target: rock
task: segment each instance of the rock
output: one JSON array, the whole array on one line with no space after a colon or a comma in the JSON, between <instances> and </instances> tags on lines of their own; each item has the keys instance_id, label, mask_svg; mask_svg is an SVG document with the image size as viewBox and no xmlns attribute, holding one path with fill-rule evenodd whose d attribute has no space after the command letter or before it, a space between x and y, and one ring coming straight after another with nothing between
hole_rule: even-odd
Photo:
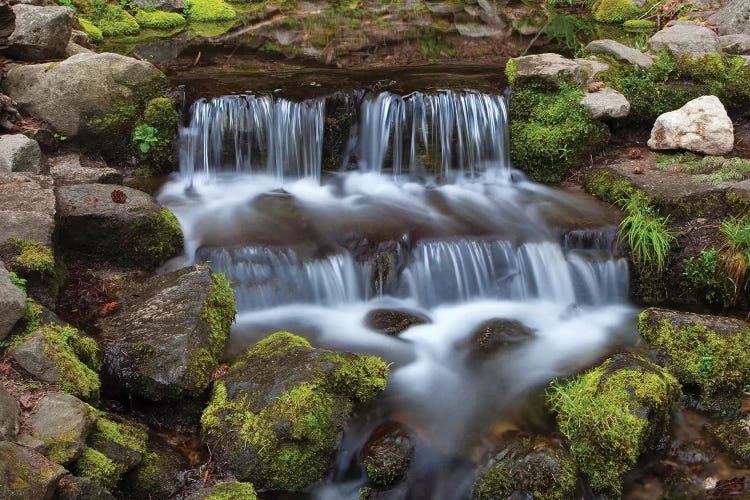
<instances>
[{"instance_id":1,"label":"rock","mask_svg":"<svg viewBox=\"0 0 750 500\"><path fill-rule=\"evenodd\" d=\"M101 365L97 343L91 338L80 335L73 327L48 324L26 337L17 345L11 349L10 354L16 363L40 381L51 384L57 384L68 393L86 400L98 400L100 381L97 372Z\"/></svg>"},{"instance_id":2,"label":"rock","mask_svg":"<svg viewBox=\"0 0 750 500\"><path fill-rule=\"evenodd\" d=\"M26 298L21 290L11 282L9 274L0 261L0 340L5 339L9 334L16 323L23 317L26 310Z\"/></svg>"},{"instance_id":3,"label":"rock","mask_svg":"<svg viewBox=\"0 0 750 500\"><path fill-rule=\"evenodd\" d=\"M111 377L126 390L153 401L199 395L208 388L226 343L235 314L234 296L227 280L202 266L193 266L126 286L118 293L118 308L113 314L99 320L96 325L99 330L106 370Z\"/></svg>"},{"instance_id":4,"label":"rock","mask_svg":"<svg viewBox=\"0 0 750 500\"><path fill-rule=\"evenodd\" d=\"M0 440L14 441L19 431L19 416L20 408L18 403L5 389L0 383Z\"/></svg>"},{"instance_id":5,"label":"rock","mask_svg":"<svg viewBox=\"0 0 750 500\"><path fill-rule=\"evenodd\" d=\"M50 167L50 172L57 186L76 184L87 184L91 183L108 184L122 184L123 177L121 173L116 169L105 166L83 166L81 160L79 153L68 153L58 156L49 159Z\"/></svg>"},{"instance_id":6,"label":"rock","mask_svg":"<svg viewBox=\"0 0 750 500\"><path fill-rule=\"evenodd\" d=\"M595 92L590 92L585 94L581 99L580 104L590 111L594 119L614 119L627 117L630 112L630 104L626 98L619 92L609 87L605 87Z\"/></svg>"},{"instance_id":7,"label":"rock","mask_svg":"<svg viewBox=\"0 0 750 500\"><path fill-rule=\"evenodd\" d=\"M392 336L397 336L404 331L414 326L431 323L431 320L426 316L418 312L392 309L375 309L368 312L363 321L367 327Z\"/></svg>"},{"instance_id":8,"label":"rock","mask_svg":"<svg viewBox=\"0 0 750 500\"><path fill-rule=\"evenodd\" d=\"M693 314L657 308L649 308L639 316L639 332L656 352L656 360L684 385L698 390L702 407L710 409L724 410L738 408L745 385L750 378L750 365L745 354L750 347L750 325L740 320L728 317Z\"/></svg>"},{"instance_id":9,"label":"rock","mask_svg":"<svg viewBox=\"0 0 750 500\"><path fill-rule=\"evenodd\" d=\"M455 2L447 1L426 1L425 5L430 13L435 14L454 14L463 11L463 5Z\"/></svg>"},{"instance_id":10,"label":"rock","mask_svg":"<svg viewBox=\"0 0 750 500\"><path fill-rule=\"evenodd\" d=\"M577 467L571 456L559 440L512 431L504 434L488 462L478 471L473 490L473 498L478 499L522 498L574 498L577 479Z\"/></svg>"},{"instance_id":11,"label":"rock","mask_svg":"<svg viewBox=\"0 0 750 500\"><path fill-rule=\"evenodd\" d=\"M353 409L385 388L389 368L379 358L313 348L306 340L285 332L278 332L261 341L247 351L246 355L232 365L227 375L214 383L211 399L201 418L202 434L214 457L238 480L252 482L257 489L301 489L323 478L332 463L341 431Z\"/></svg>"},{"instance_id":12,"label":"rock","mask_svg":"<svg viewBox=\"0 0 750 500\"><path fill-rule=\"evenodd\" d=\"M52 236L55 224L55 197L51 177L16 173L11 174L0 174L0 243L13 239L29 240L38 241L47 245L52 245Z\"/></svg>"},{"instance_id":13,"label":"rock","mask_svg":"<svg viewBox=\"0 0 750 500\"><path fill-rule=\"evenodd\" d=\"M91 41L89 36L86 32L79 30L74 29L71 33L70 42L78 45L84 47L90 47Z\"/></svg>"},{"instance_id":14,"label":"rock","mask_svg":"<svg viewBox=\"0 0 750 500\"><path fill-rule=\"evenodd\" d=\"M729 54L746 55L750 55L750 33L746 34L740 34L726 35L719 37L720 43L724 52Z\"/></svg>"},{"instance_id":15,"label":"rock","mask_svg":"<svg viewBox=\"0 0 750 500\"><path fill-rule=\"evenodd\" d=\"M706 431L716 439L722 449L730 453L740 462L746 467L750 465L750 419L746 416L722 420L717 422L711 422L705 425Z\"/></svg>"},{"instance_id":16,"label":"rock","mask_svg":"<svg viewBox=\"0 0 750 500\"><path fill-rule=\"evenodd\" d=\"M363 464L369 480L376 488L389 489L397 484L403 478L413 459L415 448L415 437L413 433L400 423L390 421L382 424L375 429L365 445Z\"/></svg>"},{"instance_id":17,"label":"rock","mask_svg":"<svg viewBox=\"0 0 750 500\"><path fill-rule=\"evenodd\" d=\"M56 191L58 203L59 221L59 243L66 249L104 258L113 262L155 268L182 251L182 234L176 219L168 209L159 207L153 197L141 191L123 186L115 188L126 195L126 203L116 203L112 197L115 187L101 184L78 184L58 187Z\"/></svg>"},{"instance_id":18,"label":"rock","mask_svg":"<svg viewBox=\"0 0 750 500\"><path fill-rule=\"evenodd\" d=\"M77 398L65 393L60 392L49 394L40 400L30 418L33 435L45 443L46 455L51 461L64 465L72 462L82 453L86 440L96 421L97 415L87 404Z\"/></svg>"},{"instance_id":19,"label":"rock","mask_svg":"<svg viewBox=\"0 0 750 500\"><path fill-rule=\"evenodd\" d=\"M44 157L38 143L22 134L14 134L0 136L0 173L21 172L26 172L38 174L45 170Z\"/></svg>"},{"instance_id":20,"label":"rock","mask_svg":"<svg viewBox=\"0 0 750 500\"><path fill-rule=\"evenodd\" d=\"M503 26L497 26L475 23L456 23L456 29L461 36L472 38L477 38L492 37L504 34L507 29Z\"/></svg>"},{"instance_id":21,"label":"rock","mask_svg":"<svg viewBox=\"0 0 750 500\"><path fill-rule=\"evenodd\" d=\"M547 394L549 407L556 413L559 430L570 445L570 452L582 472L588 477L590 485L594 491L617 497L621 494L624 474L635 466L638 456L644 451L656 445L668 430L672 406L680 396L680 385L669 373L640 355L632 354L616 354L597 367L567 382L554 382ZM606 419L609 425L601 425L602 419Z\"/></svg>"},{"instance_id":22,"label":"rock","mask_svg":"<svg viewBox=\"0 0 750 500\"><path fill-rule=\"evenodd\" d=\"M185 500L216 500L224 498L250 500L255 500L257 496L252 484L233 481L216 484L211 487L201 489L187 497Z\"/></svg>"},{"instance_id":23,"label":"rock","mask_svg":"<svg viewBox=\"0 0 750 500\"><path fill-rule=\"evenodd\" d=\"M710 29L691 23L686 23L682 24L677 24L659 31L649 39L647 44L649 49L653 52L668 51L673 57L678 58L683 56L698 57L714 53L721 53L721 45L717 34Z\"/></svg>"},{"instance_id":24,"label":"rock","mask_svg":"<svg viewBox=\"0 0 750 500\"><path fill-rule=\"evenodd\" d=\"M461 347L468 349L470 358L478 359L487 357L497 353L500 349L520 343L534 337L534 332L518 321L505 319L490 319L480 324L466 340L462 343Z\"/></svg>"},{"instance_id":25,"label":"rock","mask_svg":"<svg viewBox=\"0 0 750 500\"><path fill-rule=\"evenodd\" d=\"M151 440L148 444L142 463L124 477L119 488L124 492L123 498L141 499L146 500L153 498L171 498L180 488L184 487L184 474L182 473L187 467L181 455L175 450L163 443Z\"/></svg>"},{"instance_id":26,"label":"rock","mask_svg":"<svg viewBox=\"0 0 750 500\"><path fill-rule=\"evenodd\" d=\"M61 466L48 460L42 455L20 445L0 440L0 498L12 500L47 499L51 497L59 480L65 473L65 469Z\"/></svg>"},{"instance_id":27,"label":"rock","mask_svg":"<svg viewBox=\"0 0 750 500\"><path fill-rule=\"evenodd\" d=\"M63 56L71 35L74 15L73 10L67 7L42 7L18 4L12 7L15 17L15 29L9 39L8 55L17 59L28 61L39 61L59 58Z\"/></svg>"},{"instance_id":28,"label":"rock","mask_svg":"<svg viewBox=\"0 0 750 500\"><path fill-rule=\"evenodd\" d=\"M167 12L177 12L182 13L184 6L184 0L134 0L135 5L141 8L145 7Z\"/></svg>"},{"instance_id":29,"label":"rock","mask_svg":"<svg viewBox=\"0 0 750 500\"><path fill-rule=\"evenodd\" d=\"M105 489L88 479L70 475L66 475L58 482L54 497L54 500L115 500L115 497Z\"/></svg>"},{"instance_id":30,"label":"rock","mask_svg":"<svg viewBox=\"0 0 750 500\"><path fill-rule=\"evenodd\" d=\"M19 110L48 123L60 134L70 137L87 134L109 141L113 140L112 134L117 132L108 127L108 122L129 123L135 119L129 115L128 105L137 104L147 98L156 96L164 82L164 75L150 63L111 53L83 53L68 58L56 65L43 64L16 66L10 69L3 83L6 94L17 102Z\"/></svg>"},{"instance_id":31,"label":"rock","mask_svg":"<svg viewBox=\"0 0 750 500\"><path fill-rule=\"evenodd\" d=\"M648 69L653 63L653 58L649 55L615 41L606 39L596 40L591 42L585 47L585 51L591 53L608 55L619 61L622 61Z\"/></svg>"},{"instance_id":32,"label":"rock","mask_svg":"<svg viewBox=\"0 0 750 500\"><path fill-rule=\"evenodd\" d=\"M74 42L69 42L65 49L64 56L66 58L79 54L86 53L93 53L93 51Z\"/></svg>"},{"instance_id":33,"label":"rock","mask_svg":"<svg viewBox=\"0 0 750 500\"><path fill-rule=\"evenodd\" d=\"M721 8L712 15L708 17L707 22L712 25L717 27L720 35L741 34L750 34L750 4L745 0L725 0Z\"/></svg>"},{"instance_id":34,"label":"rock","mask_svg":"<svg viewBox=\"0 0 750 500\"><path fill-rule=\"evenodd\" d=\"M585 59L578 59L572 60L555 53L545 53L515 58L509 60L512 70L508 70L512 83L535 79L556 85L564 81L568 81L576 85L580 85L591 79L600 72L608 69L608 65L596 61Z\"/></svg>"},{"instance_id":35,"label":"rock","mask_svg":"<svg viewBox=\"0 0 750 500\"><path fill-rule=\"evenodd\" d=\"M16 443L21 445L43 455L46 453L46 445L43 441L28 434L21 434L16 438Z\"/></svg>"},{"instance_id":36,"label":"rock","mask_svg":"<svg viewBox=\"0 0 750 500\"><path fill-rule=\"evenodd\" d=\"M714 96L702 96L687 103L680 109L662 114L657 119L652 129L648 145L652 149L660 150L671 149L682 149L712 155L722 155L729 154L734 148L734 131L732 122L720 100Z\"/></svg>"}]
</instances>

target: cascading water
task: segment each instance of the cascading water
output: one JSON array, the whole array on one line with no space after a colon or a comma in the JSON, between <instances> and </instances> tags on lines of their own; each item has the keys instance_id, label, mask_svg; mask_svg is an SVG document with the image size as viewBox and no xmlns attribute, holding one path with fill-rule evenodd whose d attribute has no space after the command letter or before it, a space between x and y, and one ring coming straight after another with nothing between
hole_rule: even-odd
<instances>
[{"instance_id":1,"label":"cascading water","mask_svg":"<svg viewBox=\"0 0 750 500\"><path fill-rule=\"evenodd\" d=\"M507 419L524 394L630 340L626 323L634 317L626 302L628 282L627 263L614 254L615 236L611 223L592 202L528 182L509 167L505 99L499 95L446 91L402 97L393 94L357 95L358 119L350 133L352 171L321 176L326 99L294 103L268 97L232 96L194 103L191 124L182 130L182 172L161 191L160 200L175 212L185 232L187 261L207 261L232 279L240 309L227 353L229 359L272 331L289 330L309 338L314 345L380 355L393 364L388 390L369 413L349 426L334 472L315 492L321 498L355 498L365 479L356 456L373 427L392 418L415 430L421 439L413 467L420 472L406 478L409 495L436 498L469 498L474 464L441 458L465 455L473 437L498 420ZM499 318L518 320L534 332L533 340L477 361L468 360L465 346L480 323ZM364 322L369 311L382 308L409 310L429 318L431 323L410 327L396 339L378 332ZM591 221L590 229L567 230L565 221ZM445 181L437 186L424 170ZM427 169L426 162L437 162L437 168Z\"/></svg>"}]
</instances>

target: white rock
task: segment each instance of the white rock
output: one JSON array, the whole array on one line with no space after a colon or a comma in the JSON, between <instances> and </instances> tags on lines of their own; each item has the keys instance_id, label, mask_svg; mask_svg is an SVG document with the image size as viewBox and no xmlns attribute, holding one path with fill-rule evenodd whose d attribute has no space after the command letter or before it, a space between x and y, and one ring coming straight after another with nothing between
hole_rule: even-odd
<instances>
[{"instance_id":1,"label":"white rock","mask_svg":"<svg viewBox=\"0 0 750 500\"><path fill-rule=\"evenodd\" d=\"M589 110L595 119L606 119L623 118L629 115L630 111L630 104L626 98L619 92L609 87L605 87L596 92L586 93L581 100L580 104Z\"/></svg>"},{"instance_id":2,"label":"white rock","mask_svg":"<svg viewBox=\"0 0 750 500\"><path fill-rule=\"evenodd\" d=\"M553 53L545 53L520 57L512 59L516 66L518 79L522 81L528 79L537 79L556 84L566 81L579 85L591 80L596 74L609 68L608 64L592 59L568 59L559 54Z\"/></svg>"},{"instance_id":3,"label":"white rock","mask_svg":"<svg viewBox=\"0 0 750 500\"><path fill-rule=\"evenodd\" d=\"M0 173L20 172L39 173L44 170L44 157L37 142L29 138L22 134L14 134L0 136Z\"/></svg>"},{"instance_id":4,"label":"white rock","mask_svg":"<svg viewBox=\"0 0 750 500\"><path fill-rule=\"evenodd\" d=\"M689 102L680 109L663 114L658 117L651 132L648 144L650 148L659 150L668 149L683 149L713 155L722 155L730 153L734 146L733 124L720 100L715 96L703 96Z\"/></svg>"}]
</instances>

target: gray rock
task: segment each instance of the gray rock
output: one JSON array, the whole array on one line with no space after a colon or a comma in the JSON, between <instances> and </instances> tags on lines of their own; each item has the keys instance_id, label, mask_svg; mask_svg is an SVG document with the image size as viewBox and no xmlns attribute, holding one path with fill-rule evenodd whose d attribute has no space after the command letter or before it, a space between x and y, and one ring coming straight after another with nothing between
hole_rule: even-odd
<instances>
[{"instance_id":1,"label":"gray rock","mask_svg":"<svg viewBox=\"0 0 750 500\"><path fill-rule=\"evenodd\" d=\"M0 174L0 244L10 239L15 238L38 241L48 245L52 245L52 236L55 224L55 198L52 177L19 173L11 174Z\"/></svg>"},{"instance_id":2,"label":"gray rock","mask_svg":"<svg viewBox=\"0 0 750 500\"><path fill-rule=\"evenodd\" d=\"M9 275L2 263L0 261L0 341L6 338L14 326L24 315L26 307L26 299L22 291L11 282Z\"/></svg>"},{"instance_id":3,"label":"gray rock","mask_svg":"<svg viewBox=\"0 0 750 500\"><path fill-rule=\"evenodd\" d=\"M631 64L637 65L643 68L649 68L653 63L653 58L648 54L646 54L613 40L604 39L590 42L585 49L588 53L603 54L611 56L617 60L627 62Z\"/></svg>"},{"instance_id":4,"label":"gray rock","mask_svg":"<svg viewBox=\"0 0 750 500\"><path fill-rule=\"evenodd\" d=\"M22 134L14 134L0 136L0 173L20 172L39 173L45 169L44 158L38 143Z\"/></svg>"},{"instance_id":5,"label":"gray rock","mask_svg":"<svg viewBox=\"0 0 750 500\"><path fill-rule=\"evenodd\" d=\"M114 496L105 489L92 481L88 479L71 475L66 475L58 482L54 497L54 500L116 500Z\"/></svg>"},{"instance_id":6,"label":"gray rock","mask_svg":"<svg viewBox=\"0 0 750 500\"><path fill-rule=\"evenodd\" d=\"M605 87L596 92L588 92L581 99L580 104L589 110L595 119L614 119L627 117L630 112L630 104L626 98L619 92L609 87Z\"/></svg>"},{"instance_id":7,"label":"gray rock","mask_svg":"<svg viewBox=\"0 0 750 500\"><path fill-rule=\"evenodd\" d=\"M57 482L65 473L65 469L61 466L50 461L42 455L20 445L0 440L0 498L11 500L49 499L54 492Z\"/></svg>"},{"instance_id":8,"label":"gray rock","mask_svg":"<svg viewBox=\"0 0 750 500\"><path fill-rule=\"evenodd\" d=\"M12 57L26 61L39 61L60 58L64 55L66 47L71 36L74 14L71 8L65 7L42 7L31 5L16 5L12 8L16 17L15 22L15 29L9 38L9 47L6 52Z\"/></svg>"},{"instance_id":9,"label":"gray rock","mask_svg":"<svg viewBox=\"0 0 750 500\"><path fill-rule=\"evenodd\" d=\"M734 137L733 124L720 100L714 96L703 96L689 102L681 108L671 112L665 113L658 117L652 129L648 145L652 149L660 150L669 149L682 149L712 155L722 155L730 153L734 147Z\"/></svg>"},{"instance_id":10,"label":"gray rock","mask_svg":"<svg viewBox=\"0 0 750 500\"><path fill-rule=\"evenodd\" d=\"M43 441L32 436L28 434L22 434L17 437L16 442L17 443L36 452L44 455L46 450L46 446Z\"/></svg>"},{"instance_id":11,"label":"gray rock","mask_svg":"<svg viewBox=\"0 0 750 500\"><path fill-rule=\"evenodd\" d=\"M49 394L40 400L30 418L33 435L44 442L46 446L46 456L54 462L65 465L75 460L83 451L86 440L92 429L97 419L97 415L87 404L75 397L62 392Z\"/></svg>"},{"instance_id":12,"label":"gray rock","mask_svg":"<svg viewBox=\"0 0 750 500\"><path fill-rule=\"evenodd\" d=\"M93 53L93 51L78 44L71 41L68 44L65 50L64 57L67 58L78 54L87 53Z\"/></svg>"},{"instance_id":13,"label":"gray rock","mask_svg":"<svg viewBox=\"0 0 750 500\"><path fill-rule=\"evenodd\" d=\"M19 414L20 408L18 402L5 389L0 383L0 440L14 441L19 431Z\"/></svg>"},{"instance_id":14,"label":"gray rock","mask_svg":"<svg viewBox=\"0 0 750 500\"><path fill-rule=\"evenodd\" d=\"M706 21L710 24L717 27L720 35L740 34L738 33L750 34L750 3L745 0L726 0L721 8L709 17Z\"/></svg>"},{"instance_id":15,"label":"gray rock","mask_svg":"<svg viewBox=\"0 0 750 500\"><path fill-rule=\"evenodd\" d=\"M471 38L478 38L491 37L503 34L506 28L502 27L476 23L460 23L455 25L457 30L460 35Z\"/></svg>"},{"instance_id":16,"label":"gray rock","mask_svg":"<svg viewBox=\"0 0 750 500\"><path fill-rule=\"evenodd\" d=\"M44 337L43 332L39 331L34 333L12 350L11 354L15 362L36 378L43 382L51 384L56 384L60 379L60 373L57 366L47 352L48 344Z\"/></svg>"},{"instance_id":17,"label":"gray rock","mask_svg":"<svg viewBox=\"0 0 750 500\"><path fill-rule=\"evenodd\" d=\"M750 34L734 34L732 35L724 35L719 38L722 47L725 52L729 54L744 55L750 55Z\"/></svg>"},{"instance_id":18,"label":"gray rock","mask_svg":"<svg viewBox=\"0 0 750 500\"><path fill-rule=\"evenodd\" d=\"M416 311L411 311L381 308L369 311L363 320L365 325L370 328L392 336L397 336L404 331L414 326L431 323L430 318Z\"/></svg>"},{"instance_id":19,"label":"gray rock","mask_svg":"<svg viewBox=\"0 0 750 500\"><path fill-rule=\"evenodd\" d=\"M182 12L184 8L184 0L134 0L134 2L137 6L142 8L146 7L150 8L154 8L157 10L169 12Z\"/></svg>"},{"instance_id":20,"label":"gray rock","mask_svg":"<svg viewBox=\"0 0 750 500\"><path fill-rule=\"evenodd\" d=\"M648 41L648 47L652 52L668 51L672 56L677 58L682 56L699 57L709 54L722 52L721 46L718 35L710 29L690 23L680 23L662 30L653 35Z\"/></svg>"},{"instance_id":21,"label":"gray rock","mask_svg":"<svg viewBox=\"0 0 750 500\"><path fill-rule=\"evenodd\" d=\"M20 110L50 124L58 133L71 137L86 132L96 134L97 130L93 123L94 119L101 118L113 110L113 104L134 99L150 88L155 89L164 83L164 76L159 70L149 63L124 56L108 53L84 53L70 57L53 67L47 64L16 66L10 69L3 83L5 93L17 103Z\"/></svg>"},{"instance_id":22,"label":"gray rock","mask_svg":"<svg viewBox=\"0 0 750 500\"><path fill-rule=\"evenodd\" d=\"M10 5L17 5L21 4L25 5L44 6L58 6L58 4L52 0L10 0Z\"/></svg>"},{"instance_id":23,"label":"gray rock","mask_svg":"<svg viewBox=\"0 0 750 500\"><path fill-rule=\"evenodd\" d=\"M70 42L77 44L83 47L90 47L91 41L89 35L83 31L73 29L71 35Z\"/></svg>"},{"instance_id":24,"label":"gray rock","mask_svg":"<svg viewBox=\"0 0 750 500\"><path fill-rule=\"evenodd\" d=\"M57 186L94 183L105 184L122 184L122 174L114 168L103 166L99 166L95 167L82 165L81 158L78 153L67 153L49 159L50 168L50 172Z\"/></svg>"},{"instance_id":25,"label":"gray rock","mask_svg":"<svg viewBox=\"0 0 750 500\"><path fill-rule=\"evenodd\" d=\"M564 81L569 81L574 84L580 85L591 79L600 72L606 70L609 66L601 62L588 59L568 59L556 53L544 53L535 55L525 56L512 59L516 66L518 80L538 79L556 85Z\"/></svg>"},{"instance_id":26,"label":"gray rock","mask_svg":"<svg viewBox=\"0 0 750 500\"><path fill-rule=\"evenodd\" d=\"M469 337L459 343L458 347L463 350L467 350L470 360L481 360L492 356L503 350L530 340L534 337L534 332L528 327L516 320L511 320L503 318L495 318L483 322L476 327Z\"/></svg>"}]
</instances>

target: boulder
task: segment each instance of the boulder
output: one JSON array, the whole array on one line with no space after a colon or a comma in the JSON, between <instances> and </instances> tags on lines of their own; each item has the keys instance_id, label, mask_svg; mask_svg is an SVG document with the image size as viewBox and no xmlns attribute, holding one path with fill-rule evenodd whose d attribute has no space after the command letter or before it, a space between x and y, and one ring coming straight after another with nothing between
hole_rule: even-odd
<instances>
[{"instance_id":1,"label":"boulder","mask_svg":"<svg viewBox=\"0 0 750 500\"><path fill-rule=\"evenodd\" d=\"M93 53L93 51L85 47L71 41L67 44L64 54L64 58L68 58L78 54L87 53Z\"/></svg>"},{"instance_id":2,"label":"boulder","mask_svg":"<svg viewBox=\"0 0 750 500\"><path fill-rule=\"evenodd\" d=\"M580 104L590 111L594 119L615 119L627 117L630 112L630 103L621 93L609 87L605 87L595 92L587 92L581 99Z\"/></svg>"},{"instance_id":3,"label":"boulder","mask_svg":"<svg viewBox=\"0 0 750 500\"><path fill-rule=\"evenodd\" d=\"M0 383L0 440L14 441L19 431L19 414L20 408L18 402L5 389Z\"/></svg>"},{"instance_id":4,"label":"boulder","mask_svg":"<svg viewBox=\"0 0 750 500\"><path fill-rule=\"evenodd\" d=\"M83 451L85 442L97 419L96 412L84 402L75 397L65 393L59 392L49 394L39 401L30 418L33 435L44 442L46 450L45 455L54 462L65 465L75 460Z\"/></svg>"},{"instance_id":5,"label":"boulder","mask_svg":"<svg viewBox=\"0 0 750 500\"><path fill-rule=\"evenodd\" d=\"M723 155L728 154L734 149L734 130L732 122L720 100L715 96L702 96L687 103L680 109L662 114L657 119L652 129L648 145L652 149L658 150L675 149L682 149L712 155Z\"/></svg>"},{"instance_id":6,"label":"boulder","mask_svg":"<svg viewBox=\"0 0 750 500\"><path fill-rule=\"evenodd\" d=\"M740 34L726 35L719 37L722 48L727 54L746 55L750 55L750 33L745 34Z\"/></svg>"},{"instance_id":7,"label":"boulder","mask_svg":"<svg viewBox=\"0 0 750 500\"><path fill-rule=\"evenodd\" d=\"M114 496L105 489L88 479L70 475L66 475L58 482L54 496L54 500L116 500Z\"/></svg>"},{"instance_id":8,"label":"boulder","mask_svg":"<svg viewBox=\"0 0 750 500\"><path fill-rule=\"evenodd\" d=\"M101 184L79 184L58 187L56 191L58 204L59 226L59 243L64 248L126 265L136 265L154 269L182 251L182 233L175 217L168 209L159 207L153 197L141 191L123 186L113 186Z\"/></svg>"},{"instance_id":9,"label":"boulder","mask_svg":"<svg viewBox=\"0 0 750 500\"><path fill-rule=\"evenodd\" d=\"M0 136L0 173L21 172L27 172L37 174L45 170L44 157L38 143L22 134L13 134Z\"/></svg>"},{"instance_id":10,"label":"boulder","mask_svg":"<svg viewBox=\"0 0 750 500\"><path fill-rule=\"evenodd\" d=\"M750 34L750 4L745 0L725 0L721 8L707 18L707 22L713 26L717 27L720 35L741 34L739 33Z\"/></svg>"},{"instance_id":11,"label":"boulder","mask_svg":"<svg viewBox=\"0 0 750 500\"><path fill-rule=\"evenodd\" d=\"M691 23L680 23L664 29L656 33L649 39L647 44L649 49L653 52L668 51L673 57L678 58L683 56L700 57L709 54L718 53L722 52L721 45L718 35L713 31L707 28Z\"/></svg>"},{"instance_id":12,"label":"boulder","mask_svg":"<svg viewBox=\"0 0 750 500\"><path fill-rule=\"evenodd\" d=\"M185 475L183 471L188 467L180 453L165 443L151 439L148 444L141 463L134 469L124 476L119 488L123 493L122 498L142 499L147 500L153 498L172 498L175 493L185 486Z\"/></svg>"},{"instance_id":13,"label":"boulder","mask_svg":"<svg viewBox=\"0 0 750 500\"><path fill-rule=\"evenodd\" d=\"M12 7L15 15L15 29L9 39L8 55L14 58L26 61L40 61L59 58L63 56L71 35L74 15L73 10L67 7L43 7L19 4Z\"/></svg>"},{"instance_id":14,"label":"boulder","mask_svg":"<svg viewBox=\"0 0 750 500\"><path fill-rule=\"evenodd\" d=\"M167 12L177 12L182 13L185 6L184 4L184 0L134 0L135 5L141 8L145 7Z\"/></svg>"},{"instance_id":15,"label":"boulder","mask_svg":"<svg viewBox=\"0 0 750 500\"><path fill-rule=\"evenodd\" d=\"M84 166L79 153L67 153L49 159L50 171L56 186L61 186L73 184L87 184L91 183L108 184L122 184L123 177L119 171L106 165Z\"/></svg>"},{"instance_id":16,"label":"boulder","mask_svg":"<svg viewBox=\"0 0 750 500\"><path fill-rule=\"evenodd\" d=\"M737 417L719 421L711 422L705 425L706 431L719 443L720 447L727 452L732 454L736 460L746 467L750 466L750 429L747 418Z\"/></svg>"},{"instance_id":17,"label":"boulder","mask_svg":"<svg viewBox=\"0 0 750 500\"><path fill-rule=\"evenodd\" d=\"M55 198L52 179L48 176L33 175L18 173L0 174L0 244L11 239L32 240L51 245L55 222Z\"/></svg>"},{"instance_id":18,"label":"boulder","mask_svg":"<svg viewBox=\"0 0 750 500\"><path fill-rule=\"evenodd\" d=\"M211 399L201 418L203 439L212 451L213 457L239 480L251 482L257 489L301 489L324 478L333 461L340 433L353 410L385 388L389 368L379 358L313 348L306 340L286 332L277 332L258 343L230 367L226 375L214 383Z\"/></svg>"},{"instance_id":19,"label":"boulder","mask_svg":"<svg viewBox=\"0 0 750 500\"><path fill-rule=\"evenodd\" d=\"M234 481L230 481L217 484L211 487L203 488L188 496L185 500L215 500L225 498L249 500L255 500L257 496L252 484Z\"/></svg>"},{"instance_id":20,"label":"boulder","mask_svg":"<svg viewBox=\"0 0 750 500\"><path fill-rule=\"evenodd\" d=\"M0 441L0 498L11 500L46 499L51 498L57 483L66 472L62 466L50 461L42 455L22 446L6 441Z\"/></svg>"},{"instance_id":21,"label":"boulder","mask_svg":"<svg viewBox=\"0 0 750 500\"><path fill-rule=\"evenodd\" d=\"M610 56L619 61L623 61L647 69L653 64L653 60L652 56L613 40L606 39L591 41L585 48L586 52L594 54L602 54Z\"/></svg>"},{"instance_id":22,"label":"boulder","mask_svg":"<svg viewBox=\"0 0 750 500\"><path fill-rule=\"evenodd\" d=\"M0 261L0 340L5 339L9 334L16 323L23 317L26 310L26 298L21 290L11 282L9 274Z\"/></svg>"},{"instance_id":23,"label":"boulder","mask_svg":"<svg viewBox=\"0 0 750 500\"><path fill-rule=\"evenodd\" d=\"M86 133L111 141L111 134L116 133L112 126L124 123L133 124L135 119L133 104L137 105L149 97L155 97L164 83L164 75L150 63L111 53L82 53L68 58L56 65L43 64L16 66L10 69L3 83L4 92L17 103L19 110L48 123L60 134L71 137Z\"/></svg>"},{"instance_id":24,"label":"boulder","mask_svg":"<svg viewBox=\"0 0 750 500\"><path fill-rule=\"evenodd\" d=\"M568 59L559 54L552 53L539 54L514 58L509 61L511 70L507 70L512 83L521 82L532 79L540 80L551 84L558 85L562 82L569 82L576 85L580 85L591 79L597 74L609 68L607 64L598 61L587 59Z\"/></svg>"},{"instance_id":25,"label":"boulder","mask_svg":"<svg viewBox=\"0 0 750 500\"><path fill-rule=\"evenodd\" d=\"M389 489L396 485L404 476L411 463L414 455L416 442L414 433L403 425L397 422L390 421L382 424L375 429L364 446L364 455L363 464L368 478L373 485L380 489Z\"/></svg>"},{"instance_id":26,"label":"boulder","mask_svg":"<svg viewBox=\"0 0 750 500\"><path fill-rule=\"evenodd\" d=\"M89 35L85 31L73 29L71 35L70 42L79 45L83 47L90 47L91 43L91 39Z\"/></svg>"},{"instance_id":27,"label":"boulder","mask_svg":"<svg viewBox=\"0 0 750 500\"><path fill-rule=\"evenodd\" d=\"M461 345L460 347L469 350L469 357L473 359L479 359L488 357L507 347L521 343L534 337L533 331L518 321L499 318L485 321L479 325Z\"/></svg>"},{"instance_id":28,"label":"boulder","mask_svg":"<svg viewBox=\"0 0 750 500\"><path fill-rule=\"evenodd\" d=\"M392 336L396 336L413 326L430 323L431 321L428 317L418 312L392 309L375 309L368 312L363 321L367 327Z\"/></svg>"},{"instance_id":29,"label":"boulder","mask_svg":"<svg viewBox=\"0 0 750 500\"><path fill-rule=\"evenodd\" d=\"M559 440L512 431L504 434L491 457L477 473L473 490L473 498L478 499L523 498L535 498L558 499L574 498L577 479L577 467L571 456Z\"/></svg>"},{"instance_id":30,"label":"boulder","mask_svg":"<svg viewBox=\"0 0 750 500\"><path fill-rule=\"evenodd\" d=\"M208 388L227 340L236 309L233 293L227 280L202 266L193 266L126 286L118 293L118 307L115 313L96 322L104 355L104 362L108 375L127 391L153 401L199 396Z\"/></svg>"}]
</instances>

